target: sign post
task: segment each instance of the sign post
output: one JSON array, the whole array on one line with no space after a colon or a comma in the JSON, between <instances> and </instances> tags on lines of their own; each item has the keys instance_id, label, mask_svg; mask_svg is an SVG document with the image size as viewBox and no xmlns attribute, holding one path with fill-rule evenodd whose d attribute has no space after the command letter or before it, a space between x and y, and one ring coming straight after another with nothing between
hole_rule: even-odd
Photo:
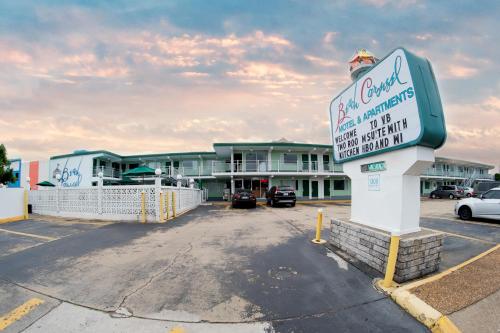
<instances>
[{"instance_id":1,"label":"sign post","mask_svg":"<svg viewBox=\"0 0 500 333\"><path fill-rule=\"evenodd\" d=\"M446 139L446 130L441 102L436 81L429 61L416 56L402 48L397 48L377 63L368 61L374 65L366 72L366 66L353 83L332 100L330 107L331 130L334 162L343 164L344 171L351 179L351 221L333 220L330 243L380 272L386 272L385 287L390 286L393 279L401 282L436 271L439 267L442 235L420 232L419 222L420 214L420 174L434 162L434 150L443 145ZM402 258L416 265L395 266L400 246L408 247L403 253L411 253L412 258ZM362 51L360 57L354 57L350 64L355 66L357 62L366 65L366 51ZM423 251L420 246L424 242L429 245L429 251ZM405 242L399 243L399 238L405 234Z\"/></svg>"}]
</instances>

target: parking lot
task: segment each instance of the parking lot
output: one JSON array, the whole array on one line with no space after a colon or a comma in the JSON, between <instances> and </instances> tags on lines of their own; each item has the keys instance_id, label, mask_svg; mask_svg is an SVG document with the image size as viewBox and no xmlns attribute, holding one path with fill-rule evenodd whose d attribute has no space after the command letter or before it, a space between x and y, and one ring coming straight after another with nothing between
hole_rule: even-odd
<instances>
[{"instance_id":1,"label":"parking lot","mask_svg":"<svg viewBox=\"0 0 500 333\"><path fill-rule=\"evenodd\" d=\"M162 224L107 223L96 221L68 220L58 218L36 217L31 220L0 225L0 312L7 331L46 332L82 331L87 332L323 332L335 327L339 331L361 332L366 331L378 332L399 331L423 332L428 330L372 286L372 278L349 264L325 247L312 244L317 209L323 208L325 215L322 238L327 238L328 218L349 218L349 204L310 202L291 208L273 208L262 206L250 210L232 209L226 204L204 205L172 221ZM497 244L500 239L500 230L498 224L481 222L462 222L454 218L451 210L455 202L446 200L423 200L421 227L447 232L441 269L453 266Z\"/></svg>"}]
</instances>

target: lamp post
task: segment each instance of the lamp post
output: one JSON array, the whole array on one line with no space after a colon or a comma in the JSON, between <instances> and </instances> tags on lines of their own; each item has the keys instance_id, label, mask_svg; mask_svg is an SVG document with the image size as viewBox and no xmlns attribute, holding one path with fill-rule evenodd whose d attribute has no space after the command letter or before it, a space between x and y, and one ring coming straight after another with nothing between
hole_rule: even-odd
<instances>
[{"instance_id":1,"label":"lamp post","mask_svg":"<svg viewBox=\"0 0 500 333\"><path fill-rule=\"evenodd\" d=\"M56 188L56 210L58 214L60 211L59 194L60 182L61 178L61 175L58 171L55 176L57 181Z\"/></svg>"}]
</instances>

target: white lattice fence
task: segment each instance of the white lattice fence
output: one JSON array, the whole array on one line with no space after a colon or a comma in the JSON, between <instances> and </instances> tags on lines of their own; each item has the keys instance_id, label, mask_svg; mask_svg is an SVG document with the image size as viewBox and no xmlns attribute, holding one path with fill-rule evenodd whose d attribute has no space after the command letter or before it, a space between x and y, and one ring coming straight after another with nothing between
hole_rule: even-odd
<instances>
[{"instance_id":1,"label":"white lattice fence","mask_svg":"<svg viewBox=\"0 0 500 333\"><path fill-rule=\"evenodd\" d=\"M117 186L95 187L65 188L54 188L35 191L30 191L30 201L34 213L50 215L86 218L132 221L141 221L141 193L145 192L145 209L147 221L160 221L160 207L164 208L164 217L168 206L170 217L173 216L172 193L175 193L176 215L195 208L202 202L202 194L200 190L188 188L166 187L160 187L145 185L137 186ZM167 206L165 201L160 205L159 194L160 189L163 193L162 200L166 200L165 193L169 193L169 201Z\"/></svg>"}]
</instances>

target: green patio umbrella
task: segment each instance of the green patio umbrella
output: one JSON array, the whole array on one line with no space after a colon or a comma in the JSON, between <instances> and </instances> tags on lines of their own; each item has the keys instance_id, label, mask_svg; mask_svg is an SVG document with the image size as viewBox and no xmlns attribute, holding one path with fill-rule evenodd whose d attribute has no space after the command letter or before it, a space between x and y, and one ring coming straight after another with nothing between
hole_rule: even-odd
<instances>
[{"instance_id":1,"label":"green patio umbrella","mask_svg":"<svg viewBox=\"0 0 500 333\"><path fill-rule=\"evenodd\" d=\"M44 187L55 187L55 185L48 181L44 181L42 182L36 184L36 185Z\"/></svg>"},{"instance_id":2,"label":"green patio umbrella","mask_svg":"<svg viewBox=\"0 0 500 333\"><path fill-rule=\"evenodd\" d=\"M126 176L125 175L122 179L117 182L120 185L137 185L138 183L137 181L133 180Z\"/></svg>"},{"instance_id":3,"label":"green patio umbrella","mask_svg":"<svg viewBox=\"0 0 500 333\"><path fill-rule=\"evenodd\" d=\"M143 180L143 185L144 183L144 176L147 175L155 175L155 170L146 166L140 166L138 167L127 171L122 174L124 176L142 176Z\"/></svg>"}]
</instances>

